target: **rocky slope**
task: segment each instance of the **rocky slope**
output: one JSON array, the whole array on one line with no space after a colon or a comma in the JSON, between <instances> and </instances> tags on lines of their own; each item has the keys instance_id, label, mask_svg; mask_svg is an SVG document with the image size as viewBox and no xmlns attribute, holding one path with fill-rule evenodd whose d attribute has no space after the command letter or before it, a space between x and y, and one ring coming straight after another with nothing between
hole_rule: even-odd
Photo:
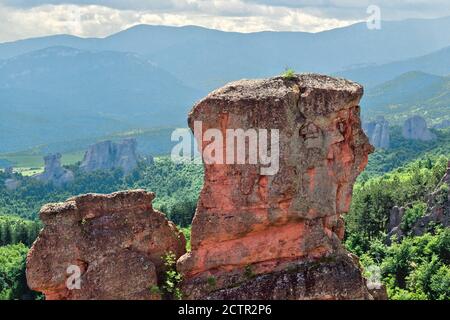
<instances>
[{"instance_id":1,"label":"rocky slope","mask_svg":"<svg viewBox=\"0 0 450 320\"><path fill-rule=\"evenodd\" d=\"M47 155L44 159L45 162L44 173L33 176L38 180L50 183L52 183L57 186L61 186L73 181L74 180L74 176L73 172L62 167L61 162L61 154L57 153L59 154L55 154Z\"/></svg>"},{"instance_id":2,"label":"rocky slope","mask_svg":"<svg viewBox=\"0 0 450 320\"><path fill-rule=\"evenodd\" d=\"M136 148L137 144L136 139L126 139L118 143L110 141L106 141L100 142L91 146L86 153L80 168L86 172L92 172L98 170L107 170L120 168L127 174L137 167L138 159Z\"/></svg>"},{"instance_id":3,"label":"rocky slope","mask_svg":"<svg viewBox=\"0 0 450 320\"><path fill-rule=\"evenodd\" d=\"M203 130L218 129L225 136L226 129L279 129L279 172L273 175L260 175L263 164L205 164L205 180L192 226L192 251L178 260L179 270L185 275L184 290L189 299L214 299L218 298L237 299L257 298L270 299L360 299L370 298L358 265L340 245L345 232L342 214L348 212L354 181L367 164L368 155L373 149L361 127L358 104L364 89L356 83L320 75L306 74L288 79L280 77L263 80L244 80L231 83L213 92L195 106L189 115L189 125L193 130L196 121L202 121ZM197 135L198 142L204 151L209 146Z\"/></svg>"},{"instance_id":4,"label":"rocky slope","mask_svg":"<svg viewBox=\"0 0 450 320\"><path fill-rule=\"evenodd\" d=\"M380 116L374 121L363 124L364 133L365 132L369 138L370 143L376 148L389 149L390 145L390 139L389 122L384 119L384 117Z\"/></svg>"},{"instance_id":5,"label":"rocky slope","mask_svg":"<svg viewBox=\"0 0 450 320\"><path fill-rule=\"evenodd\" d=\"M413 140L430 141L437 139L436 135L429 130L425 119L419 116L414 116L407 119L404 123L402 130L402 134L405 139Z\"/></svg>"},{"instance_id":6,"label":"rocky slope","mask_svg":"<svg viewBox=\"0 0 450 320\"><path fill-rule=\"evenodd\" d=\"M140 190L105 195L89 194L67 200L65 203L50 204L43 207L40 214L44 227L29 253L27 259L27 281L30 288L36 291L43 292L48 300L123 299L154 299L160 297L152 295L150 288L161 284L165 266L162 256L171 250L178 257L185 253L185 240L183 234L179 232L174 224L168 221L162 213L152 209L152 201L156 195ZM77 278L80 286L75 288Z\"/></svg>"},{"instance_id":7,"label":"rocky slope","mask_svg":"<svg viewBox=\"0 0 450 320\"><path fill-rule=\"evenodd\" d=\"M447 171L434 191L427 196L427 209L425 215L417 220L407 232L415 236L420 236L427 232L431 228L435 225L439 225L450 228L450 162L449 160ZM406 234L405 230L403 230L401 225L402 219L406 211L406 207L400 207L396 206L391 209L389 221L387 228L387 236L386 241L389 245L391 243L391 239L394 235L399 239L403 238Z\"/></svg>"}]
</instances>

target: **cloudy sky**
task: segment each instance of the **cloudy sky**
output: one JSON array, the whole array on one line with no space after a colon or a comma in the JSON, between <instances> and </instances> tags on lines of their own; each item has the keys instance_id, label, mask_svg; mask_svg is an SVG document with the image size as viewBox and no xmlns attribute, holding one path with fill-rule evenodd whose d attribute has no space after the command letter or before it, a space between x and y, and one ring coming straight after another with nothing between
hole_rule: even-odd
<instances>
[{"instance_id":1,"label":"cloudy sky","mask_svg":"<svg viewBox=\"0 0 450 320\"><path fill-rule=\"evenodd\" d=\"M45 35L66 33L86 37L102 37L119 31L137 24L157 24L178 26L185 25L196 25L229 31L250 32L266 30L287 31L304 31L315 32L347 25L368 19L367 9L371 4L380 7L382 20L399 20L409 18L436 18L450 15L450 0L277 0L127 0L0 0L0 42Z\"/></svg>"}]
</instances>

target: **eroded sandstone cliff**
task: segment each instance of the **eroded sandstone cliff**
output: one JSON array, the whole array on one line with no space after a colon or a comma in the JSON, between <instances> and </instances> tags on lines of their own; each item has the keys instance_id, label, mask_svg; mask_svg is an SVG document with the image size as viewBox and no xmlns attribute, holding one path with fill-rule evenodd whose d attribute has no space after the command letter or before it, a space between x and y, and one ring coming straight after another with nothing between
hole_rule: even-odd
<instances>
[{"instance_id":1,"label":"eroded sandstone cliff","mask_svg":"<svg viewBox=\"0 0 450 320\"><path fill-rule=\"evenodd\" d=\"M389 122L384 119L384 117L380 116L374 121L363 124L363 128L366 134L369 138L370 143L376 148L389 149L390 145L390 137Z\"/></svg>"},{"instance_id":2,"label":"eroded sandstone cliff","mask_svg":"<svg viewBox=\"0 0 450 320\"><path fill-rule=\"evenodd\" d=\"M47 299L66 299L70 300L85 299L149 299L158 298L151 294L150 287L159 285L162 280L165 266L162 256L171 250L178 257L185 253L185 240L183 234L159 212L152 209L152 201L156 195L140 190L103 195L90 194L72 198L63 203L45 205L39 213L44 227L29 253L27 259L27 281L30 288L44 293ZM77 288L77 275L79 279L79 288Z\"/></svg>"},{"instance_id":3,"label":"eroded sandstone cliff","mask_svg":"<svg viewBox=\"0 0 450 320\"><path fill-rule=\"evenodd\" d=\"M417 116L412 116L405 121L403 125L402 134L405 139L411 140L430 141L438 139L435 134L429 130L426 121L423 117Z\"/></svg>"},{"instance_id":4,"label":"eroded sandstone cliff","mask_svg":"<svg viewBox=\"0 0 450 320\"><path fill-rule=\"evenodd\" d=\"M124 139L122 142L105 141L97 143L89 147L80 166L81 169L86 172L91 172L99 170L122 169L125 174L127 174L137 167L138 162L137 149L137 141L134 139Z\"/></svg>"},{"instance_id":5,"label":"eroded sandstone cliff","mask_svg":"<svg viewBox=\"0 0 450 320\"><path fill-rule=\"evenodd\" d=\"M205 164L205 179L192 227L192 251L179 259L178 268L185 275L184 290L186 297L193 299L206 298L248 299L252 298L271 299L363 299L369 296L358 265L340 245L344 234L343 214L348 211L355 179L367 164L368 154L374 150L361 128L358 105L364 89L356 83L320 75L306 74L289 79L279 77L263 80L244 80L231 83L213 92L195 106L189 116L189 125L193 130L196 121L201 121L204 132L209 129L220 129L226 137L225 129L279 129L279 171L274 175L260 175L262 164ZM198 142L204 151L208 144L197 136Z\"/></svg>"}]
</instances>

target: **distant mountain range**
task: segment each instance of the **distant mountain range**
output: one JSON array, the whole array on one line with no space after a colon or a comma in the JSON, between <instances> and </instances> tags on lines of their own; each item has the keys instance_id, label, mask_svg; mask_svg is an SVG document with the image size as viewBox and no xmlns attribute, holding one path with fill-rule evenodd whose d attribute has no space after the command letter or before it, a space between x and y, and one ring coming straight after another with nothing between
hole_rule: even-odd
<instances>
[{"instance_id":1,"label":"distant mountain range","mask_svg":"<svg viewBox=\"0 0 450 320\"><path fill-rule=\"evenodd\" d=\"M363 117L373 119L379 116L383 116L391 121L391 124L401 124L408 117L412 115L419 115L427 119L429 125L433 125L441 122L444 120L450 120L450 77L445 77L428 74L421 72L414 71L403 74L396 78L367 91L361 103L364 106L362 110Z\"/></svg>"},{"instance_id":2,"label":"distant mountain range","mask_svg":"<svg viewBox=\"0 0 450 320\"><path fill-rule=\"evenodd\" d=\"M0 152L23 149L38 145L99 136L132 129L138 127L147 128L165 125L184 125L187 112L196 99L201 97L200 92L187 86L167 72L135 54L116 52L89 52L66 47L52 47L17 56L0 63L0 131L2 138L0 145Z\"/></svg>"},{"instance_id":3,"label":"distant mountain range","mask_svg":"<svg viewBox=\"0 0 450 320\"><path fill-rule=\"evenodd\" d=\"M436 52L415 58L379 65L354 69L338 73L337 75L345 77L361 83L370 88L397 77L404 73L412 71L419 71L432 74L444 76L450 75L450 47L446 47Z\"/></svg>"},{"instance_id":4,"label":"distant mountain range","mask_svg":"<svg viewBox=\"0 0 450 320\"><path fill-rule=\"evenodd\" d=\"M280 73L287 65L299 72L335 73L351 68L380 64L426 55L450 45L450 22L449 18L422 20L408 20L396 22L383 22L381 30L369 30L364 22L350 26L317 33L293 32L269 32L247 33L224 32L192 26L176 27L139 25L105 38L90 38L86 39L63 35L38 38L0 44L0 59L10 58L28 52L54 46L67 46L82 50L132 52L147 56L160 67L170 72L191 86L208 91L229 81L247 77L265 77Z\"/></svg>"},{"instance_id":5,"label":"distant mountain range","mask_svg":"<svg viewBox=\"0 0 450 320\"><path fill-rule=\"evenodd\" d=\"M39 145L62 144L71 141L101 137L124 131L162 127L185 126L186 114L195 101L213 89L235 79L267 77L279 74L288 66L299 72L315 72L339 75L360 82L366 86L366 95L362 104L364 117L380 114L396 121L411 113L421 113L433 120L448 117L448 80L445 76L450 73L450 17L430 20L409 20L394 22L383 22L381 30L369 30L364 23L318 33L290 32L263 32L246 34L213 30L197 27L172 27L140 25L104 38L81 38L65 35L50 36L0 44L0 137L0 153L18 151Z\"/></svg>"}]
</instances>

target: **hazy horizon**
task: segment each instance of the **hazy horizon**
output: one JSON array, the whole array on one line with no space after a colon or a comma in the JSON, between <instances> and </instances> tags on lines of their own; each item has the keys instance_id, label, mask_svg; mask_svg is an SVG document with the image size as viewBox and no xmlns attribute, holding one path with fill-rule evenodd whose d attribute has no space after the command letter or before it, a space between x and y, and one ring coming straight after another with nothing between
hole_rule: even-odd
<instances>
[{"instance_id":1,"label":"hazy horizon","mask_svg":"<svg viewBox=\"0 0 450 320\"><path fill-rule=\"evenodd\" d=\"M381 21L399 21L411 19L432 19L450 17L450 7L442 0L423 1L413 0L405 4L400 1L379 1L375 3L368 1L346 1L342 4L332 1L326 1L316 4L301 0L297 1L285 0L276 2L267 0L213 0L141 1L72 0L0 0L0 43L9 42L31 38L64 34L87 38L102 38L141 24L172 27L195 26L229 32L249 33L266 31L285 32L306 32L315 33L347 26L366 21L369 16L368 10L373 4L379 8Z\"/></svg>"}]
</instances>

